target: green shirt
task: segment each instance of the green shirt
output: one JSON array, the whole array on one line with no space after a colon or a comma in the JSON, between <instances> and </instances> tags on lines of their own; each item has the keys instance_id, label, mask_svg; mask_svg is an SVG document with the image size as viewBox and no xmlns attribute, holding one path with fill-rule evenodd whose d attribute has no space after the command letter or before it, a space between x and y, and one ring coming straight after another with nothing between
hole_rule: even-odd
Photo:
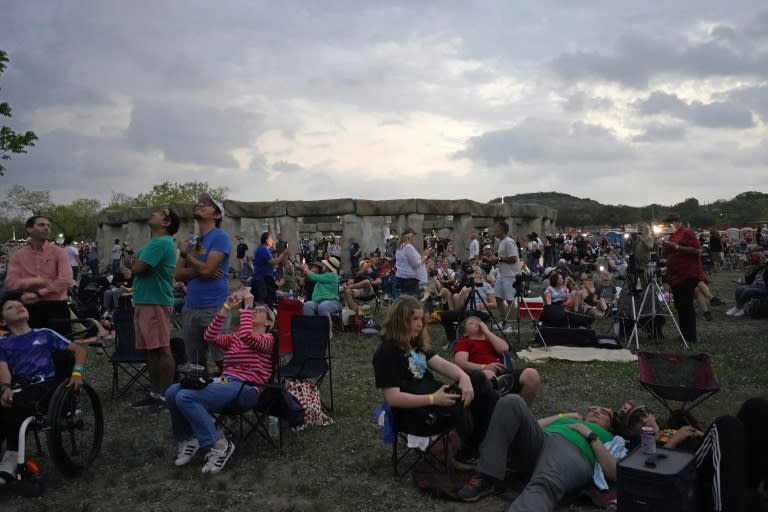
<instances>
[{"instance_id":1,"label":"green shirt","mask_svg":"<svg viewBox=\"0 0 768 512\"><path fill-rule=\"evenodd\" d=\"M147 271L134 275L133 286L133 298L134 304L173 306L174 302L173 288L174 282L174 274L176 262L176 248L172 238L168 234L150 239L149 243L140 249L137 254L138 259L150 267Z\"/></svg>"},{"instance_id":2,"label":"green shirt","mask_svg":"<svg viewBox=\"0 0 768 512\"><path fill-rule=\"evenodd\" d=\"M579 423L584 425L597 435L599 440L603 443L609 442L614 436L598 424L573 418L563 417L555 420L547 426L543 428L543 432L559 434L578 447L593 466L597 462L596 455L584 436L577 431L568 427L568 425Z\"/></svg>"},{"instance_id":3,"label":"green shirt","mask_svg":"<svg viewBox=\"0 0 768 512\"><path fill-rule=\"evenodd\" d=\"M338 290L339 282L338 274L334 272L326 272L320 273L308 272L306 277L315 283L311 299L314 302L320 302L326 300L339 300L339 294Z\"/></svg>"}]
</instances>

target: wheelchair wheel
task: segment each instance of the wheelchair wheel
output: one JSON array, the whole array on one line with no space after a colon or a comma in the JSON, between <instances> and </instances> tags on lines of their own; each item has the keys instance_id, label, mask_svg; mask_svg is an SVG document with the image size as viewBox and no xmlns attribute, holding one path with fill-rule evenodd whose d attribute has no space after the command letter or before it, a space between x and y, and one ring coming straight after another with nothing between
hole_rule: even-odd
<instances>
[{"instance_id":1,"label":"wheelchair wheel","mask_svg":"<svg viewBox=\"0 0 768 512\"><path fill-rule=\"evenodd\" d=\"M99 454L103 437L104 422L101 403L97 394L86 382L78 392L66 386L66 382L62 382L55 391L50 401L47 420L47 444L52 461L65 477L75 477L88 468Z\"/></svg>"}]
</instances>

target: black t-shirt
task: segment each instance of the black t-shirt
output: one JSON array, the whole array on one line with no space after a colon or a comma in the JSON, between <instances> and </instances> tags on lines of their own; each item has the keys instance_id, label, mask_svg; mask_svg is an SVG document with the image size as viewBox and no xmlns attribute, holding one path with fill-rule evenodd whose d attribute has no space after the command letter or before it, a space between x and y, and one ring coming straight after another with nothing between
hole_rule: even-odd
<instances>
[{"instance_id":1,"label":"black t-shirt","mask_svg":"<svg viewBox=\"0 0 768 512\"><path fill-rule=\"evenodd\" d=\"M414 349L405 354L395 342L383 340L373 357L373 362L375 378L375 384L377 388L399 388L403 392L422 395L433 393L442 386L434 377L426 362L436 354L432 351L425 353Z\"/></svg>"},{"instance_id":2,"label":"black t-shirt","mask_svg":"<svg viewBox=\"0 0 768 512\"><path fill-rule=\"evenodd\" d=\"M246 243L242 242L237 245L236 250L236 257L239 259L243 259L245 256L248 250L248 246Z\"/></svg>"}]
</instances>

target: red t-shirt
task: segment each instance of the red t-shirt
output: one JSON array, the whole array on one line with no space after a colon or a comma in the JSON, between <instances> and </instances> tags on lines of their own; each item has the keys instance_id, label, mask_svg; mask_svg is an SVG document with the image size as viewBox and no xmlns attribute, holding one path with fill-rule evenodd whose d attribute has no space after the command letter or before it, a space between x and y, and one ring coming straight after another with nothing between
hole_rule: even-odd
<instances>
[{"instance_id":1,"label":"red t-shirt","mask_svg":"<svg viewBox=\"0 0 768 512\"><path fill-rule=\"evenodd\" d=\"M689 279L696 279L700 281L704 279L704 274L699 253L676 250L669 246L665 251L667 262L666 279L669 284L674 286ZM681 247L692 247L700 250L700 244L694 232L687 228L682 227L670 235L669 242L673 244L677 244Z\"/></svg>"},{"instance_id":2,"label":"red t-shirt","mask_svg":"<svg viewBox=\"0 0 768 512\"><path fill-rule=\"evenodd\" d=\"M502 362L500 357L489 340L482 339L461 338L457 343L453 353L464 352L468 352L468 361L477 364L488 364Z\"/></svg>"}]
</instances>

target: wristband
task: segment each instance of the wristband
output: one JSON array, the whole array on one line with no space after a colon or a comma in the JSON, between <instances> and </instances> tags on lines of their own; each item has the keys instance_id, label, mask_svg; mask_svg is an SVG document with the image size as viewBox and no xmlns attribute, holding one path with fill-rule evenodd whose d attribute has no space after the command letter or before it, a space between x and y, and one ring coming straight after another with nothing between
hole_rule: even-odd
<instances>
[{"instance_id":1,"label":"wristband","mask_svg":"<svg viewBox=\"0 0 768 512\"><path fill-rule=\"evenodd\" d=\"M81 373L77 371L73 371L71 374L71 377L82 377L82 375Z\"/></svg>"},{"instance_id":2,"label":"wristband","mask_svg":"<svg viewBox=\"0 0 768 512\"><path fill-rule=\"evenodd\" d=\"M434 405L434 394L429 394L428 396L430 405Z\"/></svg>"},{"instance_id":3,"label":"wristband","mask_svg":"<svg viewBox=\"0 0 768 512\"><path fill-rule=\"evenodd\" d=\"M563 413L559 413L558 416L560 418L564 418L564 414Z\"/></svg>"},{"instance_id":4,"label":"wristband","mask_svg":"<svg viewBox=\"0 0 768 512\"><path fill-rule=\"evenodd\" d=\"M74 372L78 372L82 373L84 370L83 366L80 364L75 364L73 367L72 371Z\"/></svg>"},{"instance_id":5,"label":"wristband","mask_svg":"<svg viewBox=\"0 0 768 512\"><path fill-rule=\"evenodd\" d=\"M224 303L223 306L224 309L228 311L232 310L231 309L231 308L228 304Z\"/></svg>"},{"instance_id":6,"label":"wristband","mask_svg":"<svg viewBox=\"0 0 768 512\"><path fill-rule=\"evenodd\" d=\"M486 364L481 364L480 366L480 370L484 370L486 366Z\"/></svg>"}]
</instances>

